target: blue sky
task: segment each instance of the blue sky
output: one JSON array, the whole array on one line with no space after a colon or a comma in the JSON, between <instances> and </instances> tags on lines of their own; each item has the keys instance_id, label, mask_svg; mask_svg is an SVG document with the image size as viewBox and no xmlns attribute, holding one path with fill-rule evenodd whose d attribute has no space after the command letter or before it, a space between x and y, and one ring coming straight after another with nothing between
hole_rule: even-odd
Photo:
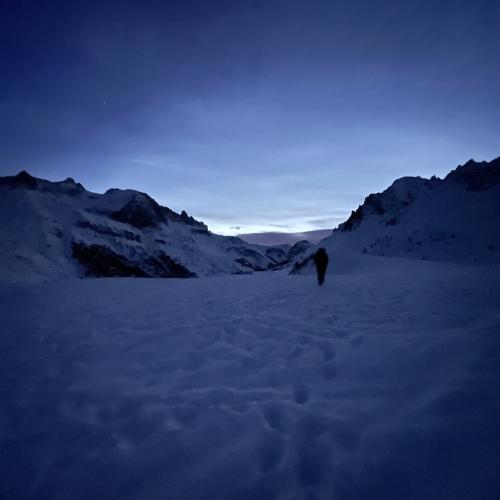
<instances>
[{"instance_id":1,"label":"blue sky","mask_svg":"<svg viewBox=\"0 0 500 500\"><path fill-rule=\"evenodd\" d=\"M71 176L98 193L115 186L145 191L174 210L184 210L205 222L216 232L300 231L335 227L371 192L385 189L395 178L407 175L443 175L467 159L488 160L500 155L500 3L493 1L362 1L124 2L58 2L5 0L0 7L0 55L3 75L0 81L0 175L10 175L22 169L53 180Z\"/></svg>"}]
</instances>

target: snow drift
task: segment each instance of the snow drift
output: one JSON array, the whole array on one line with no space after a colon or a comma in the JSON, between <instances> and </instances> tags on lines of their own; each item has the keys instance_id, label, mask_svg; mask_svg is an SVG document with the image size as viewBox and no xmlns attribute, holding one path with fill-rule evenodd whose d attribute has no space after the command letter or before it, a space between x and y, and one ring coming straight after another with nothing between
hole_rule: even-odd
<instances>
[{"instance_id":1,"label":"snow drift","mask_svg":"<svg viewBox=\"0 0 500 500\"><path fill-rule=\"evenodd\" d=\"M500 498L500 429L499 368L500 266L460 266L426 261L358 255L366 264L364 269L330 276L320 289L312 276L292 276L282 272L194 280L130 279L71 280L38 284L0 284L1 347L0 352L0 498L12 500L112 500L232 500L236 499L317 500L491 500Z\"/></svg>"}]
</instances>

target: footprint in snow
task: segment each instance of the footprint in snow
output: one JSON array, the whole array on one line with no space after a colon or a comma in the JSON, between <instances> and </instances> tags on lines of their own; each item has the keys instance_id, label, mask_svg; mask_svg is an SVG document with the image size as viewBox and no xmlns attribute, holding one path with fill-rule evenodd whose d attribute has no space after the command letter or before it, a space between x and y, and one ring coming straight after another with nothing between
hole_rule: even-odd
<instances>
[{"instance_id":1,"label":"footprint in snow","mask_svg":"<svg viewBox=\"0 0 500 500\"><path fill-rule=\"evenodd\" d=\"M222 328L223 331L226 337L232 341L234 338L237 332L237 327L233 325L224 325Z\"/></svg>"},{"instance_id":2,"label":"footprint in snow","mask_svg":"<svg viewBox=\"0 0 500 500\"><path fill-rule=\"evenodd\" d=\"M358 336L352 338L350 342L352 346L356 347L361 345L363 343L363 339L364 340L362 335L358 335Z\"/></svg>"},{"instance_id":3,"label":"footprint in snow","mask_svg":"<svg viewBox=\"0 0 500 500\"><path fill-rule=\"evenodd\" d=\"M323 355L324 362L325 361L330 361L335 355L335 350L332 343L327 341L322 341L324 342L320 342L318 346Z\"/></svg>"},{"instance_id":4,"label":"footprint in snow","mask_svg":"<svg viewBox=\"0 0 500 500\"><path fill-rule=\"evenodd\" d=\"M349 336L350 332L348 330L342 329L336 329L335 332L335 336L338 338L344 338L348 336Z\"/></svg>"},{"instance_id":5,"label":"footprint in snow","mask_svg":"<svg viewBox=\"0 0 500 500\"><path fill-rule=\"evenodd\" d=\"M303 405L309 400L310 394L308 387L302 384L296 384L293 389L294 399L297 404Z\"/></svg>"},{"instance_id":6,"label":"footprint in snow","mask_svg":"<svg viewBox=\"0 0 500 500\"><path fill-rule=\"evenodd\" d=\"M305 335L300 335L298 338L298 343L302 345L306 345L311 343L311 341L309 337Z\"/></svg>"},{"instance_id":7,"label":"footprint in snow","mask_svg":"<svg viewBox=\"0 0 500 500\"><path fill-rule=\"evenodd\" d=\"M321 370L321 374L324 380L328 380L332 379L336 377L338 373L336 366L332 363L326 363L322 366Z\"/></svg>"},{"instance_id":8,"label":"footprint in snow","mask_svg":"<svg viewBox=\"0 0 500 500\"><path fill-rule=\"evenodd\" d=\"M274 431L264 433L262 437L261 437L257 446L257 453L260 465L261 472L266 473L274 469L281 461L283 457L285 448L285 443L282 437Z\"/></svg>"},{"instance_id":9,"label":"footprint in snow","mask_svg":"<svg viewBox=\"0 0 500 500\"><path fill-rule=\"evenodd\" d=\"M298 449L298 457L296 467L296 476L299 483L304 487L319 483L331 472L329 450L324 446L314 441L305 441L299 444Z\"/></svg>"},{"instance_id":10,"label":"footprint in snow","mask_svg":"<svg viewBox=\"0 0 500 500\"><path fill-rule=\"evenodd\" d=\"M286 418L283 409L280 405L276 404L268 404L264 409L264 417L267 423L270 428L282 431L286 429Z\"/></svg>"},{"instance_id":11,"label":"footprint in snow","mask_svg":"<svg viewBox=\"0 0 500 500\"><path fill-rule=\"evenodd\" d=\"M196 422L199 416L203 412L203 408L199 405L193 404L185 404L185 405L173 407L171 411L174 418L182 427L192 427Z\"/></svg>"},{"instance_id":12,"label":"footprint in snow","mask_svg":"<svg viewBox=\"0 0 500 500\"><path fill-rule=\"evenodd\" d=\"M300 346L296 346L286 357L287 360L291 360L296 359L300 357L302 353L302 349Z\"/></svg>"}]
</instances>

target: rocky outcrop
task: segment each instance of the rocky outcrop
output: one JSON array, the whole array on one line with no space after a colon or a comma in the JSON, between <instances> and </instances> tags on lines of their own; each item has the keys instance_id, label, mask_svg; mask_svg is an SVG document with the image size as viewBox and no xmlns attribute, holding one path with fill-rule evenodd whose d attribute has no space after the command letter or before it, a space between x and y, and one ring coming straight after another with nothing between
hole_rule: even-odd
<instances>
[{"instance_id":1,"label":"rocky outcrop","mask_svg":"<svg viewBox=\"0 0 500 500\"><path fill-rule=\"evenodd\" d=\"M114 220L132 225L133 226L140 229L151 227L157 227L162 223L168 223L162 209L158 203L148 196L144 194L138 194L133 196L121 209L110 214L110 217Z\"/></svg>"},{"instance_id":2,"label":"rocky outcrop","mask_svg":"<svg viewBox=\"0 0 500 500\"><path fill-rule=\"evenodd\" d=\"M486 190L500 183L500 156L491 162L477 162L472 159L464 164L459 166L445 177L445 181L458 183L464 186L467 190L474 191Z\"/></svg>"},{"instance_id":3,"label":"rocky outcrop","mask_svg":"<svg viewBox=\"0 0 500 500\"><path fill-rule=\"evenodd\" d=\"M146 277L147 275L141 268L127 260L125 257L116 253L106 246L94 244L89 245L82 243L72 242L72 248L73 256L86 270L86 276L103 277Z\"/></svg>"},{"instance_id":4,"label":"rocky outcrop","mask_svg":"<svg viewBox=\"0 0 500 500\"><path fill-rule=\"evenodd\" d=\"M255 271L263 271L268 269L270 263L269 260L257 251L251 248L233 246L228 249L228 251L236 254L242 256L235 259L235 263L236 262Z\"/></svg>"},{"instance_id":5,"label":"rocky outcrop","mask_svg":"<svg viewBox=\"0 0 500 500\"><path fill-rule=\"evenodd\" d=\"M196 277L195 273L191 272L182 265L175 261L164 253L160 253L157 257L150 256L146 256L142 259L137 259L131 260L122 255L117 253L107 246L95 244L88 244L81 242L72 242L72 251L75 258L86 270L87 276L100 277L161 277L165 278L172 277L185 278Z\"/></svg>"},{"instance_id":6,"label":"rocky outcrop","mask_svg":"<svg viewBox=\"0 0 500 500\"><path fill-rule=\"evenodd\" d=\"M281 264L285 263L289 259L284 249L277 247L270 247L266 249L266 256L272 260L274 264Z\"/></svg>"},{"instance_id":7,"label":"rocky outcrop","mask_svg":"<svg viewBox=\"0 0 500 500\"><path fill-rule=\"evenodd\" d=\"M26 171L23 170L14 176L10 176L0 177L0 187L3 187L13 189L19 189L38 190L44 192L51 192L55 194L64 194L74 196L83 193L86 189L79 183L77 183L70 177L63 181L55 182L48 181L44 179L37 178L31 175Z\"/></svg>"},{"instance_id":8,"label":"rocky outcrop","mask_svg":"<svg viewBox=\"0 0 500 500\"><path fill-rule=\"evenodd\" d=\"M294 244L289 250L287 256L288 260L293 260L296 256L305 251L312 246L313 246L313 244L307 240L301 240Z\"/></svg>"},{"instance_id":9,"label":"rocky outcrop","mask_svg":"<svg viewBox=\"0 0 500 500\"><path fill-rule=\"evenodd\" d=\"M17 175L13 176L0 177L0 185L6 187L14 189L17 188L36 189L37 185L37 180L26 171L20 171Z\"/></svg>"},{"instance_id":10,"label":"rocky outcrop","mask_svg":"<svg viewBox=\"0 0 500 500\"><path fill-rule=\"evenodd\" d=\"M87 220L82 220L77 222L77 226L84 229L88 229L94 232L94 234L108 236L116 238L123 238L132 241L141 242L141 236L131 231L123 230L115 230L109 227L96 224L92 223Z\"/></svg>"}]
</instances>

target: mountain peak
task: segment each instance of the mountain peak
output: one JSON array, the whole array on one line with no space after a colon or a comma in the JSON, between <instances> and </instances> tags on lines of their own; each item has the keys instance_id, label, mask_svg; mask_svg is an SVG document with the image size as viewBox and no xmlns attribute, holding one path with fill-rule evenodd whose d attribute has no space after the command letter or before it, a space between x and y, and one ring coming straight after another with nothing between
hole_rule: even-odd
<instances>
[{"instance_id":1,"label":"mountain peak","mask_svg":"<svg viewBox=\"0 0 500 500\"><path fill-rule=\"evenodd\" d=\"M37 179L30 174L25 170L21 170L14 178L16 183L31 188L35 188L37 185Z\"/></svg>"}]
</instances>

